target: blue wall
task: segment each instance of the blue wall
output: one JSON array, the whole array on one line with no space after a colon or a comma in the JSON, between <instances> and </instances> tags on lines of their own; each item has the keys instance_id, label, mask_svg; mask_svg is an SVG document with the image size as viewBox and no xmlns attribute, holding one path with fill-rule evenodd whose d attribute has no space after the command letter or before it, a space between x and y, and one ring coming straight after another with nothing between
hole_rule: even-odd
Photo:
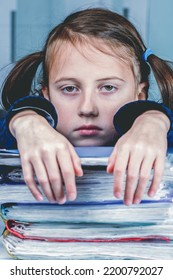
<instances>
[{"instance_id":1,"label":"blue wall","mask_svg":"<svg viewBox=\"0 0 173 280\"><path fill-rule=\"evenodd\" d=\"M80 9L97 6L111 8L118 12L122 12L122 1L116 0L100 0L96 1L90 0L34 0L27 1L19 0L17 1L16 30L16 37L15 58L17 59L29 53L42 48L44 42L47 37L49 31L56 25L60 22L70 13Z\"/></svg>"},{"instance_id":2,"label":"blue wall","mask_svg":"<svg viewBox=\"0 0 173 280\"><path fill-rule=\"evenodd\" d=\"M149 4L150 6L149 10L148 33L148 45L153 51L164 59L172 60L173 62L173 1L171 0L150 0Z\"/></svg>"},{"instance_id":3,"label":"blue wall","mask_svg":"<svg viewBox=\"0 0 173 280\"><path fill-rule=\"evenodd\" d=\"M41 49L49 31L56 25L63 20L66 15L76 10L83 8L98 6L111 8L120 13L122 13L123 7L127 7L131 9L132 15L132 21L136 26L140 32L144 30L144 38L147 46L151 48L155 53L164 58L171 60L173 60L173 50L172 52L173 40L172 32L173 26L173 0L32 0L28 1L24 0L8 0L8 4L7 1L2 1L0 12L0 25L2 38L0 46L0 68L10 62L11 50L11 31L10 10L16 10L15 40L15 44L14 54L15 60L29 53ZM147 18L146 22L142 22L144 18Z\"/></svg>"}]
</instances>

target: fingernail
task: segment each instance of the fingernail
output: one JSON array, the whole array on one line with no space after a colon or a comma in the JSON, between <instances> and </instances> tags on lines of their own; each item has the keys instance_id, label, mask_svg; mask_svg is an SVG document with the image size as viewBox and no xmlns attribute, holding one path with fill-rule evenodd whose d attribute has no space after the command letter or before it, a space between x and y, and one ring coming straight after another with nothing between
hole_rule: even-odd
<instances>
[{"instance_id":1,"label":"fingernail","mask_svg":"<svg viewBox=\"0 0 173 280\"><path fill-rule=\"evenodd\" d=\"M68 196L68 198L71 202L72 201L76 199L76 193L75 192L71 192Z\"/></svg>"},{"instance_id":2,"label":"fingernail","mask_svg":"<svg viewBox=\"0 0 173 280\"><path fill-rule=\"evenodd\" d=\"M43 201L43 196L42 195L38 195L37 197L37 201Z\"/></svg>"},{"instance_id":3,"label":"fingernail","mask_svg":"<svg viewBox=\"0 0 173 280\"><path fill-rule=\"evenodd\" d=\"M111 165L110 164L106 167L108 168L106 169L108 173L112 173Z\"/></svg>"},{"instance_id":4,"label":"fingernail","mask_svg":"<svg viewBox=\"0 0 173 280\"><path fill-rule=\"evenodd\" d=\"M152 191L147 194L151 197L152 197L156 194L154 193L156 192Z\"/></svg>"},{"instance_id":5,"label":"fingernail","mask_svg":"<svg viewBox=\"0 0 173 280\"><path fill-rule=\"evenodd\" d=\"M120 198L121 197L121 193L119 192L115 192L114 196L117 198Z\"/></svg>"},{"instance_id":6,"label":"fingernail","mask_svg":"<svg viewBox=\"0 0 173 280\"><path fill-rule=\"evenodd\" d=\"M83 176L83 170L80 170L78 174L79 177Z\"/></svg>"},{"instance_id":7,"label":"fingernail","mask_svg":"<svg viewBox=\"0 0 173 280\"><path fill-rule=\"evenodd\" d=\"M111 170L107 169L107 173L111 174L112 173Z\"/></svg>"},{"instance_id":8,"label":"fingernail","mask_svg":"<svg viewBox=\"0 0 173 280\"><path fill-rule=\"evenodd\" d=\"M129 206L133 203L129 200L125 200L124 202L126 206Z\"/></svg>"},{"instance_id":9,"label":"fingernail","mask_svg":"<svg viewBox=\"0 0 173 280\"><path fill-rule=\"evenodd\" d=\"M139 204L140 203L140 199L134 199L134 204Z\"/></svg>"},{"instance_id":10,"label":"fingernail","mask_svg":"<svg viewBox=\"0 0 173 280\"><path fill-rule=\"evenodd\" d=\"M58 204L64 204L66 201L66 196L64 196L64 197L59 199L58 202Z\"/></svg>"}]
</instances>

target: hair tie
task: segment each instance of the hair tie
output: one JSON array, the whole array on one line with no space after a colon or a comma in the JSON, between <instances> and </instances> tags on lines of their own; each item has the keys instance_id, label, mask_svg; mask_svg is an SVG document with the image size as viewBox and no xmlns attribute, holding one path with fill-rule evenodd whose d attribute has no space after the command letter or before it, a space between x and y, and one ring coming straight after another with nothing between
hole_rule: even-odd
<instances>
[{"instance_id":1,"label":"hair tie","mask_svg":"<svg viewBox=\"0 0 173 280\"><path fill-rule=\"evenodd\" d=\"M147 48L144 53L143 52L142 58L146 63L147 61L149 56L153 54L154 53L150 50L152 49Z\"/></svg>"}]
</instances>

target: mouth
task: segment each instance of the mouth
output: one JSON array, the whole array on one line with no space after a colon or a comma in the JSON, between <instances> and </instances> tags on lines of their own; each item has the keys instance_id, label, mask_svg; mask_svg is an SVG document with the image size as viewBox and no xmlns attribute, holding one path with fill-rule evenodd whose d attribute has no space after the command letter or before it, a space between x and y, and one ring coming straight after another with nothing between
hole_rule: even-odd
<instances>
[{"instance_id":1,"label":"mouth","mask_svg":"<svg viewBox=\"0 0 173 280\"><path fill-rule=\"evenodd\" d=\"M85 125L80 127L74 130L78 132L80 132L78 133L82 136L91 136L98 135L102 130L100 127L92 125Z\"/></svg>"}]
</instances>

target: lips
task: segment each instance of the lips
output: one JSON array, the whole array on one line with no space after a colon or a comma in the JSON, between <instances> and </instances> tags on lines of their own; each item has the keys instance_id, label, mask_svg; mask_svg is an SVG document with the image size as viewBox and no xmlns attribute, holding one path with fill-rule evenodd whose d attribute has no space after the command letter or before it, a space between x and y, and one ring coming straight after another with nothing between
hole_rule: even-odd
<instances>
[{"instance_id":1,"label":"lips","mask_svg":"<svg viewBox=\"0 0 173 280\"><path fill-rule=\"evenodd\" d=\"M78 128L74 130L77 131L78 131L80 135L85 136L93 136L99 134L99 133L102 129L100 127L93 125L84 125Z\"/></svg>"}]
</instances>

